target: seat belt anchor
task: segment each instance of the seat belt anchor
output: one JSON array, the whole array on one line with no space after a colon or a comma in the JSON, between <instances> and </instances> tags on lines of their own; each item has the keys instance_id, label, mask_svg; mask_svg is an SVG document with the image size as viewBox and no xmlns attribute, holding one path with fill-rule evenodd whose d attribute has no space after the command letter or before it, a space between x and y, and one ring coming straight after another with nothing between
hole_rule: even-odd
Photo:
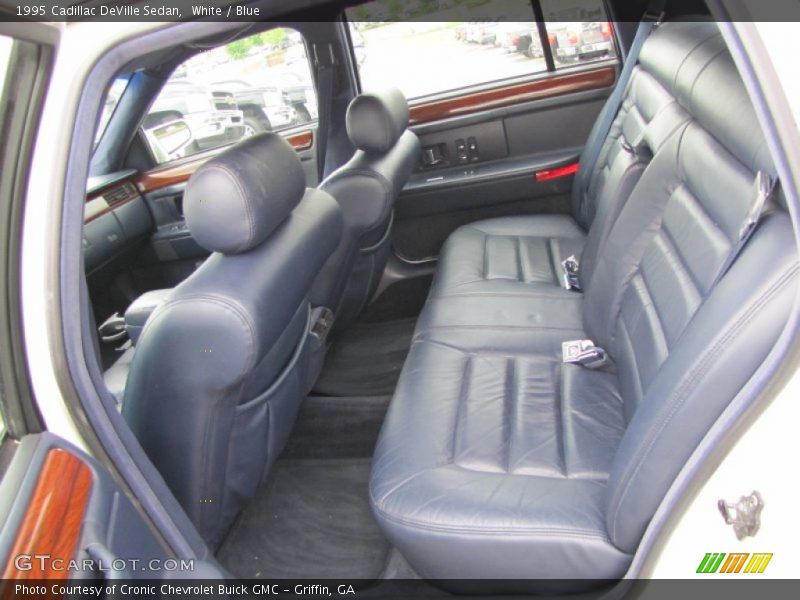
<instances>
[{"instance_id":1,"label":"seat belt anchor","mask_svg":"<svg viewBox=\"0 0 800 600\"><path fill-rule=\"evenodd\" d=\"M755 200L741 228L739 235L739 240L746 240L758 223L761 217L767 202L774 192L775 186L775 179L766 172L759 170L756 175L754 185L756 189Z\"/></svg>"},{"instance_id":2,"label":"seat belt anchor","mask_svg":"<svg viewBox=\"0 0 800 600\"><path fill-rule=\"evenodd\" d=\"M562 362L566 364L577 364L586 368L595 369L604 365L608 360L608 355L604 349L595 345L593 341L587 339L566 341L562 343Z\"/></svg>"},{"instance_id":3,"label":"seat belt anchor","mask_svg":"<svg viewBox=\"0 0 800 600\"><path fill-rule=\"evenodd\" d=\"M661 25L665 17L665 11L661 10L660 12L648 10L643 14L641 21L651 22L657 27Z\"/></svg>"},{"instance_id":4,"label":"seat belt anchor","mask_svg":"<svg viewBox=\"0 0 800 600\"><path fill-rule=\"evenodd\" d=\"M333 44L329 43L321 44L315 42L312 46L314 60L314 64L317 69L321 69L336 66L337 62ZM327 55L320 47L321 45L327 48Z\"/></svg>"}]
</instances>

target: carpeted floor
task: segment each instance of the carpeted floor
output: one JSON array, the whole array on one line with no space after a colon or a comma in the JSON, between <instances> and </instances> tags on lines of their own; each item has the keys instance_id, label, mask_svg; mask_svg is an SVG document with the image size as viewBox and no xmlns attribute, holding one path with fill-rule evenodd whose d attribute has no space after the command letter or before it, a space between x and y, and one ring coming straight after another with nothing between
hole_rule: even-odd
<instances>
[{"instance_id":1,"label":"carpeted floor","mask_svg":"<svg viewBox=\"0 0 800 600\"><path fill-rule=\"evenodd\" d=\"M218 559L234 575L241 578L340 578L371 579L380 576L389 557L390 547L380 532L371 515L367 490L371 459L278 459L261 493L240 516L217 554Z\"/></svg>"},{"instance_id":2,"label":"carpeted floor","mask_svg":"<svg viewBox=\"0 0 800 600\"><path fill-rule=\"evenodd\" d=\"M434 275L430 274L397 281L384 290L377 299L368 305L359 317L360 322L382 322L410 318L417 318L424 306Z\"/></svg>"},{"instance_id":3,"label":"carpeted floor","mask_svg":"<svg viewBox=\"0 0 800 600\"><path fill-rule=\"evenodd\" d=\"M333 344L328 352L323 369L314 387L313 394L325 396L369 396L392 395L402 367L410 346L416 319L409 318L382 322L357 322L346 330Z\"/></svg>"},{"instance_id":4,"label":"carpeted floor","mask_svg":"<svg viewBox=\"0 0 800 600\"><path fill-rule=\"evenodd\" d=\"M332 397L310 396L304 400L291 436L282 455L285 458L366 458L372 456L379 432L388 407L391 396L345 397Z\"/></svg>"}]
</instances>

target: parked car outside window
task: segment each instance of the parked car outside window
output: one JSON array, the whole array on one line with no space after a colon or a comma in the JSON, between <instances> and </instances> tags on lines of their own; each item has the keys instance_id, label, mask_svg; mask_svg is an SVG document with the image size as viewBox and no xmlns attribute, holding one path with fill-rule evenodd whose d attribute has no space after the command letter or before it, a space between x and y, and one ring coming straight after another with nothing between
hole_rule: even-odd
<instances>
[{"instance_id":1,"label":"parked car outside window","mask_svg":"<svg viewBox=\"0 0 800 600\"><path fill-rule=\"evenodd\" d=\"M376 1L347 10L360 79L365 90L398 86L410 100L441 94L451 94L467 88L541 76L548 71L540 30L530 3L524 0L499 0L495 2L468 4L433 3L426 8L420 3L409 22L398 20L403 15L393 15L385 3ZM556 68L616 58L613 32L600 0L567 0L543 5L546 32ZM460 20L471 16L475 20Z\"/></svg>"},{"instance_id":2,"label":"parked car outside window","mask_svg":"<svg viewBox=\"0 0 800 600\"><path fill-rule=\"evenodd\" d=\"M189 156L202 151L231 144L243 138L269 131L278 131L314 121L317 117L317 101L304 40L299 32L285 28L276 28L207 51L188 60L177 67L150 109L142 124L142 132L156 162L161 163ZM192 138L186 143L186 133L178 121L184 121ZM107 106L113 103L112 88L107 100Z\"/></svg>"}]
</instances>

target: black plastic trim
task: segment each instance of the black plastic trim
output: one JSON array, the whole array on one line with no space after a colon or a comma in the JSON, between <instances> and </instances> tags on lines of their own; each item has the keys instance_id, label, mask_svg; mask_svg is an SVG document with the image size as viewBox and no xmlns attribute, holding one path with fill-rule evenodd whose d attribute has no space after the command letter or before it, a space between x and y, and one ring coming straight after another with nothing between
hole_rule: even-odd
<instances>
[{"instance_id":1,"label":"black plastic trim","mask_svg":"<svg viewBox=\"0 0 800 600\"><path fill-rule=\"evenodd\" d=\"M29 380L22 325L20 286L22 215L29 176L30 160L37 131L39 116L52 63L52 51L50 47L17 40L13 46L6 76L10 93L4 100L8 100L7 111L0 126L0 135L5 147L0 165L3 175L0 185L0 251L0 281L6 282L0 300L0 381L2 385L0 397L8 435L17 440L27 433L42 431L43 422L33 399Z\"/></svg>"},{"instance_id":2,"label":"black plastic trim","mask_svg":"<svg viewBox=\"0 0 800 600\"><path fill-rule=\"evenodd\" d=\"M438 189L446 189L500 180L521 175L529 175L533 178L535 172L562 166L577 161L582 148L570 148L561 151L538 155L509 159L505 159L492 163L479 163L472 165L466 164L433 171L424 171L413 174L403 189L404 199L416 193L427 192Z\"/></svg>"}]
</instances>

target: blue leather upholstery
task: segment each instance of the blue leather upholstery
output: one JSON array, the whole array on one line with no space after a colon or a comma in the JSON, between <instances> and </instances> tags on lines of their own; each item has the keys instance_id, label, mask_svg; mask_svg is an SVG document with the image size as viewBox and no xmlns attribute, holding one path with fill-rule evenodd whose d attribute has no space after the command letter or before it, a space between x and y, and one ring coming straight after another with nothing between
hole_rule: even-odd
<instances>
[{"instance_id":1,"label":"blue leather upholstery","mask_svg":"<svg viewBox=\"0 0 800 600\"><path fill-rule=\"evenodd\" d=\"M567 585L577 590L623 576L648 523L682 466L726 406L762 363L788 318L798 285L798 254L788 215L774 202L728 271L724 271L756 199L754 180L758 171L773 172L765 140L732 59L714 23L667 23L657 28L643 48L637 69L593 177L598 180L571 219L531 217L480 222L458 230L447 244L376 449L370 490L374 512L385 533L422 577L532 579L515 586L540 592ZM584 294L558 288L553 251L582 244L579 225L592 223L580 258ZM588 337L608 352L609 362L599 370L562 363L561 342ZM638 164L634 182L628 167L618 170L617 163Z\"/></svg>"},{"instance_id":2,"label":"blue leather upholstery","mask_svg":"<svg viewBox=\"0 0 800 600\"><path fill-rule=\"evenodd\" d=\"M350 160L322 182L319 188L333 195L341 207L344 215L344 230L341 242L327 262L315 283L312 294L312 303L330 308L336 315L338 329L354 319L368 303L380 280L390 252L391 230L394 203L419 157L421 146L416 135L407 129L409 112L406 100L398 90L390 89L385 91L359 95L349 105L347 115L347 128L351 141L358 149Z\"/></svg>"},{"instance_id":3,"label":"blue leather upholstery","mask_svg":"<svg viewBox=\"0 0 800 600\"><path fill-rule=\"evenodd\" d=\"M326 192L304 188L299 160L289 145L277 135L265 134L248 139L203 164L189 182L184 200L188 223L197 240L214 252L192 275L174 289L148 319L138 343L128 379L123 412L137 438L205 539L215 546L243 504L253 495L287 438L308 385L306 370L310 287L324 261L339 242L342 226L341 210Z\"/></svg>"},{"instance_id":4,"label":"blue leather upholstery","mask_svg":"<svg viewBox=\"0 0 800 600\"><path fill-rule=\"evenodd\" d=\"M350 102L346 115L346 129L351 142L356 148L370 154L383 154L389 151L406 130L409 120L409 109L406 99L400 90L396 88L389 88L360 94Z\"/></svg>"},{"instance_id":5,"label":"blue leather upholstery","mask_svg":"<svg viewBox=\"0 0 800 600\"><path fill-rule=\"evenodd\" d=\"M185 218L195 240L206 249L227 254L237 254L258 246L286 219L301 200L305 191L305 176L295 152L283 138L277 135L253 137L236 145L235 160L214 160L204 164L192 177L186 187L184 209ZM264 160L265 155L270 157L269 163Z\"/></svg>"},{"instance_id":6,"label":"blue leather upholstery","mask_svg":"<svg viewBox=\"0 0 800 600\"><path fill-rule=\"evenodd\" d=\"M560 262L572 254L580 256L585 245L589 247L581 260L581 277L585 284L593 271L593 262L619 213L649 160L688 117L678 101L672 88L685 60L717 34L707 23L682 23L677 27L657 28L643 47L621 106L601 151L593 173L579 173L577 181L589 180L585 193L579 194L570 215L549 215L530 217L493 219L469 225L454 232L443 248L432 295L463 292L485 280L506 280L503 287L516 293L551 293L561 282ZM693 72L683 66L683 84L690 82ZM513 264L519 265L519 272L513 272Z\"/></svg>"}]
</instances>

